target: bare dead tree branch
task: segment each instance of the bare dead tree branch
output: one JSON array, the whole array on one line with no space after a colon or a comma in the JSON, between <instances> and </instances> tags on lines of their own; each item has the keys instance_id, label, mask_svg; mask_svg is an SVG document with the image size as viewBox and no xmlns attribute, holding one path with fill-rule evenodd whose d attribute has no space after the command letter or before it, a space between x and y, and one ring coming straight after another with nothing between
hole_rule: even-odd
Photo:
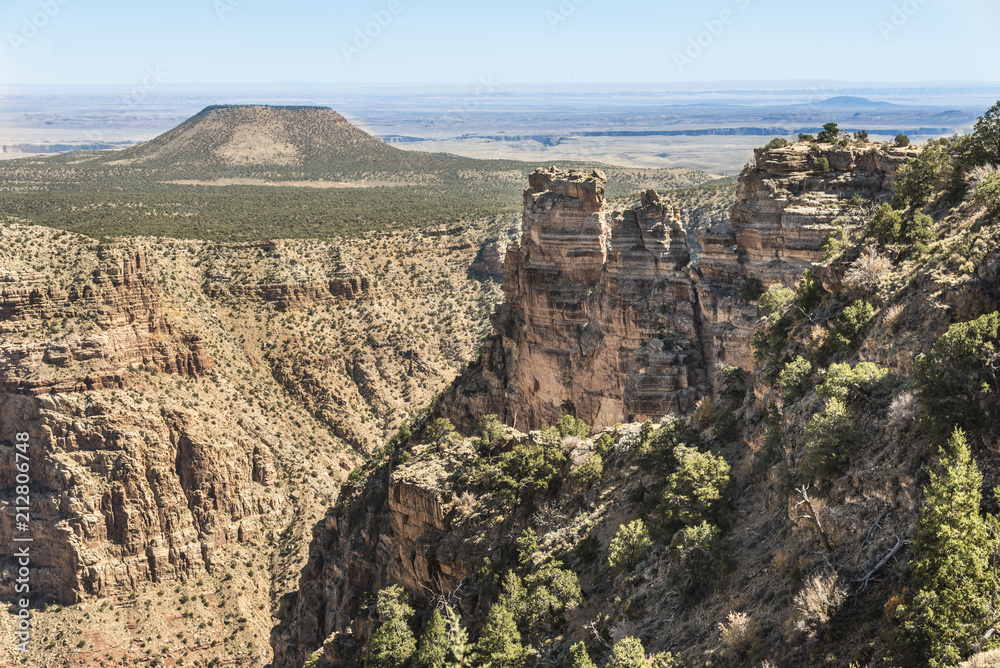
<instances>
[{"instance_id":1,"label":"bare dead tree branch","mask_svg":"<svg viewBox=\"0 0 1000 668\"><path fill-rule=\"evenodd\" d=\"M832 552L831 545L827 534L822 524L821 518L812 505L812 501L808 494L808 490L809 486L803 485L798 491L802 499L796 506L796 508L805 505L808 512L801 515L795 519L803 518L811 521L817 530L822 546L827 553Z\"/></svg>"},{"instance_id":2,"label":"bare dead tree branch","mask_svg":"<svg viewBox=\"0 0 1000 668\"><path fill-rule=\"evenodd\" d=\"M886 505L883 509L878 517L868 531L865 539L862 544L861 549L863 549L870 539L873 532L875 528L881 528L880 522L885 518L889 511L891 507L890 505Z\"/></svg>"},{"instance_id":3,"label":"bare dead tree branch","mask_svg":"<svg viewBox=\"0 0 1000 668\"><path fill-rule=\"evenodd\" d=\"M877 563L874 568L869 571L865 576L854 581L857 583L861 583L861 587L855 592L855 596L865 591L872 577L882 568L904 547L910 544L910 541L897 538L897 543L882 560Z\"/></svg>"}]
</instances>

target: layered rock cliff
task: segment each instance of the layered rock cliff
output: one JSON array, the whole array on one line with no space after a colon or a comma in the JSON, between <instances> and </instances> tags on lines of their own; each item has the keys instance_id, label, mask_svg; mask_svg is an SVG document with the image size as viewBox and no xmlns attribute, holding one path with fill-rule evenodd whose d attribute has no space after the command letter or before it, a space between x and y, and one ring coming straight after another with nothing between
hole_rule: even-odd
<instances>
[{"instance_id":1,"label":"layered rock cliff","mask_svg":"<svg viewBox=\"0 0 1000 668\"><path fill-rule=\"evenodd\" d=\"M505 421L518 428L534 428L570 413L597 426L690 410L699 395L707 390L708 375L700 349L696 297L691 280L686 239L676 207L650 190L637 209L609 212L605 196L606 179L602 173L564 172L553 169L532 173L524 198L521 242L507 249L503 285L506 301L491 318L497 334L487 342L480 362L440 405L458 422L489 413L502 413Z\"/></svg>"},{"instance_id":2,"label":"layered rock cliff","mask_svg":"<svg viewBox=\"0 0 1000 668\"><path fill-rule=\"evenodd\" d=\"M149 275L145 251L120 245L98 245L92 249L94 266L88 281L63 286L8 271L0 296L0 324L9 342L0 346L0 374L4 383L0 427L3 434L26 432L30 437L33 491L34 591L67 602L131 591L140 584L211 570L213 554L218 545L235 540L276 506L276 498L265 489L276 480L271 451L236 424L222 440L211 433L196 412L155 393L143 398L130 389L149 386L148 378L161 374L197 380L215 366L198 335L182 330L169 315ZM0 484L13 485L13 449L4 448ZM0 533L9 545L14 532L13 514L3 512Z\"/></svg>"},{"instance_id":3,"label":"layered rock cliff","mask_svg":"<svg viewBox=\"0 0 1000 668\"><path fill-rule=\"evenodd\" d=\"M724 365L753 369L749 341L758 316L756 304L745 300L740 291L747 278L756 277L765 289L776 282L795 288L803 272L822 258L821 245L851 201L885 201L892 192L896 169L918 150L869 146L820 148L802 143L756 151L756 166L742 174L729 226L702 232L700 266L690 267L687 241L676 207L653 191L644 194L639 208L610 212L604 194L606 181L602 173L535 171L525 192L521 242L509 248L504 265L504 302L491 319L496 334L487 342L481 358L440 403L440 412L468 429L486 414L495 413L513 427L536 428L569 413L599 428L619 423L690 412L699 399L718 389ZM822 157L833 170L823 175L816 167Z\"/></svg>"},{"instance_id":4,"label":"layered rock cliff","mask_svg":"<svg viewBox=\"0 0 1000 668\"><path fill-rule=\"evenodd\" d=\"M740 613L772 630L765 650L789 665L814 665L818 657L843 663L872 661L898 630L884 605L908 596L905 537L912 531L919 506L919 486L935 448L916 428L919 409L908 385L911 361L951 325L996 309L997 235L973 223L981 214L967 201L951 213L971 254L948 251L952 238L932 242L937 253L922 261L908 260L887 268L883 304L854 349L837 353L836 362L874 361L889 368L890 381L851 403L851 455L832 479L808 490L813 521L803 514L803 497L790 493L789 481L814 483L806 466L805 426L825 403L810 387L782 407L786 392L757 377L744 395L715 400L697 423L733 467L733 528L722 529L727 572L701 601L674 602L679 590L700 576L669 574L677 559L672 550L655 551L639 572L612 580L603 551L601 569L576 561L585 535L606 546L620 524L643 512L653 480L639 482L632 460L639 426L620 425L607 431L618 444L604 456L605 468L591 497L574 486L573 468L588 460L598 444L569 438L561 444L575 463L565 468L557 501L520 498L511 508L483 494L469 503L482 510L478 524L466 525L457 494L475 488L476 464L457 477L447 463L462 451L458 446L432 457L411 442L393 453L317 527L298 595L286 599L273 638L276 666L297 666L316 650L321 665L351 665L372 629L360 601L388 584L402 583L423 611L430 610L440 575L447 591L462 573L476 572L467 589L490 587L478 567L485 563L475 538L478 527L504 530L508 545L528 526L582 577L586 611L568 622L565 641L593 640L590 630L628 629L628 619L643 619L632 629L650 648L678 650L699 661L722 661L716 623ZM705 375L694 398L709 396L720 363L755 368L748 343L758 316L756 304L740 297L747 277L795 287L806 268L829 280L858 254L855 247L832 268L819 263L823 238L851 214L855 194L871 206L891 197L897 167L916 151L883 146L821 147L798 145L757 153L757 167L743 174L731 226L702 235L703 256L698 270L686 269L668 205L650 193L632 211L607 212L601 197L604 184L600 174L535 172L526 192L522 242L509 250L504 267L505 302L492 317L495 330L481 359L439 403L439 411L466 426L487 412L526 427L556 420L562 410L601 423L603 398L620 407L640 405L625 389L638 368L632 329L649 326L664 305L679 333L690 316L691 348L701 356L693 367ZM808 590L805 572L838 574L853 603L808 638L797 593ZM856 297L833 289L812 312L790 309L795 331L771 366L800 354L822 363L805 341L807 333L832 321ZM713 417L737 420L734 437L711 425ZM464 618L473 629L484 617L463 604ZM654 300L669 287L678 297L674 305ZM825 156L834 171L820 176L814 164ZM457 537L470 544L460 552L442 548ZM596 517L604 528L591 534L582 525ZM776 423L764 418L772 404L782 409ZM652 418L668 412L660 403L644 414ZM658 381L655 388L677 395L676 387ZM854 242L865 242L854 220ZM657 308L638 308L643 297Z\"/></svg>"}]
</instances>

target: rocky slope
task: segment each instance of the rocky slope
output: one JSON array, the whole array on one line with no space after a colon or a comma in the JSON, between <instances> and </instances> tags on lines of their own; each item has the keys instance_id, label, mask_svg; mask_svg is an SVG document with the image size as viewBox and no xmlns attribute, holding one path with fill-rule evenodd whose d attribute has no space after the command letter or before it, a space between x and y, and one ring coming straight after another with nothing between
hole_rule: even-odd
<instances>
[{"instance_id":1,"label":"rocky slope","mask_svg":"<svg viewBox=\"0 0 1000 668\"><path fill-rule=\"evenodd\" d=\"M611 215L603 207L601 174L535 172L526 191L522 240L508 251L504 269L505 302L493 316L494 333L479 360L438 403L438 411L474 434L473 424L488 412L521 429L550 423L567 411L608 428L603 435L546 444L545 433L520 434L509 427L500 447L470 438L436 445L428 431L389 445L316 528L297 594L286 597L272 638L276 666L299 666L312 655L319 665L356 665L375 626L371 597L386 584L403 584L418 610L414 629L443 601L459 608L473 638L483 622L505 567L517 569L518 538L530 527L541 545L528 572L556 559L579 576L583 600L552 635L540 634L532 660L560 664L570 643L584 639L597 659L615 640L635 634L650 652L671 650L690 662L717 665L899 665L908 649L895 610L909 596L906 537L912 533L934 445L916 428L921 409L910 386L914 359L950 326L996 309L998 236L971 201L949 203L941 193L924 209L937 221L929 256L897 246L895 259L879 270L879 293L862 293L844 281L867 241L851 200L855 194L874 203L890 199L897 166L918 151L871 144L842 148L799 144L757 153L757 168L743 173L730 227L702 235L703 254L697 271L686 268L672 207L650 192L638 208ZM728 460L733 481L726 497L729 513L701 573L689 571L675 535L653 536L658 545L632 574L616 575L606 566L610 540L620 525L639 516L654 525L664 478L643 464L644 427L612 423L686 410L680 403L644 403L627 389L636 372L657 373L653 360L670 353L695 363L692 423L713 453ZM834 473L815 474L805 429L825 405L815 390L833 361L853 365L868 360L886 369L886 381L848 395L849 452ZM497 496L495 466L534 444L562 450L565 460L547 494L522 490L513 503ZM772 319L760 321L756 303L739 295L748 277L796 287L805 268L821 278L814 302L785 306ZM824 347L846 305L871 299L873 317L849 347ZM662 305L670 328L689 326L691 353L648 344ZM797 395L776 383L779 371L798 356L810 362L810 374ZM756 327L768 333L780 316L786 324L767 355L755 360L748 343ZM848 244L823 263L820 242L830 231L843 229ZM752 373L724 384L716 374L719 364L737 365ZM990 486L996 485L995 454L983 449L978 455ZM825 156L835 171L820 177L812 165ZM604 468L578 474L598 451ZM652 387L681 394L661 376ZM744 641L734 641L736 620L742 624Z\"/></svg>"},{"instance_id":2,"label":"rocky slope","mask_svg":"<svg viewBox=\"0 0 1000 668\"><path fill-rule=\"evenodd\" d=\"M339 244L309 241L226 244L147 239L105 244L77 235L7 222L0 227L5 243L0 253L0 427L4 434L29 433L31 452L32 603L36 606L36 651L27 665L97 665L100 661L227 660L246 665L267 665L271 653L264 633L273 604L292 584L307 555L309 530L338 493L339 484L371 448L445 386L469 356L498 288L466 276L481 239L496 233L481 224L437 232L381 234ZM14 450L10 436L0 448L0 485L14 489ZM16 531L11 496L0 500L0 539L9 547ZM3 548L1 587L12 596L17 561ZM5 622L0 635L7 638L14 630Z\"/></svg>"}]
</instances>

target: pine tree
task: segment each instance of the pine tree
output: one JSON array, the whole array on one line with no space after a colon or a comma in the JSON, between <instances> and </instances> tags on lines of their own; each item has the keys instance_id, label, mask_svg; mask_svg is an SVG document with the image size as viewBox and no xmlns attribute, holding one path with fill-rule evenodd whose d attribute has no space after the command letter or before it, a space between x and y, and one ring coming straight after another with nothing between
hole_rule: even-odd
<instances>
[{"instance_id":1,"label":"pine tree","mask_svg":"<svg viewBox=\"0 0 1000 668\"><path fill-rule=\"evenodd\" d=\"M419 668L444 668L446 664L448 649L447 631L442 616L436 608L432 614L419 641L416 658L416 663Z\"/></svg>"},{"instance_id":2,"label":"pine tree","mask_svg":"<svg viewBox=\"0 0 1000 668\"><path fill-rule=\"evenodd\" d=\"M586 645L582 640L573 645L568 652L567 657L564 663L564 668L596 668L596 665L591 658L587 650Z\"/></svg>"},{"instance_id":3,"label":"pine tree","mask_svg":"<svg viewBox=\"0 0 1000 668\"><path fill-rule=\"evenodd\" d=\"M408 622L415 612L408 602L408 597L404 589L398 585L393 585L380 591L377 598L377 609L382 622L371 637L369 653L366 665L373 668L399 668L407 663L413 656L416 650L416 641Z\"/></svg>"},{"instance_id":4,"label":"pine tree","mask_svg":"<svg viewBox=\"0 0 1000 668\"><path fill-rule=\"evenodd\" d=\"M988 568L988 543L985 522L980 513L982 475L971 455L964 432L957 428L940 454L940 472L931 471L924 492L924 501L913 541L912 581L916 595L905 613L907 630L926 647L930 667L954 666L970 653L972 644L978 641L989 626L987 593L992 575Z\"/></svg>"},{"instance_id":5,"label":"pine tree","mask_svg":"<svg viewBox=\"0 0 1000 668\"><path fill-rule=\"evenodd\" d=\"M614 645L611 655L607 664L607 668L651 668L651 663L646 659L645 650L640 640L634 637L626 637Z\"/></svg>"},{"instance_id":6,"label":"pine tree","mask_svg":"<svg viewBox=\"0 0 1000 668\"><path fill-rule=\"evenodd\" d=\"M493 668L520 668L523 664L528 651L521 643L521 635L518 630L514 614L505 604L498 602L493 605L486 622L475 645L474 656L478 665L489 665Z\"/></svg>"}]
</instances>

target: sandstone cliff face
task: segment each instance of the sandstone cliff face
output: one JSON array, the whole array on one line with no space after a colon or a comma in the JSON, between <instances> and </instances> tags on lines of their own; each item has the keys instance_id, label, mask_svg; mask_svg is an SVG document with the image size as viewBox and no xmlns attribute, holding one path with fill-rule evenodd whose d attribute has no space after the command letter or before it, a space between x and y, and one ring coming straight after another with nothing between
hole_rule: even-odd
<instances>
[{"instance_id":1,"label":"sandstone cliff face","mask_svg":"<svg viewBox=\"0 0 1000 668\"><path fill-rule=\"evenodd\" d=\"M7 392L37 394L124 386L133 366L142 365L162 372L201 375L214 365L197 335L178 331L166 318L157 292L148 280L146 255L142 251L114 245L101 245L96 248L97 265L88 284L75 284L65 288L45 284L35 276L8 276L0 291L0 330L8 341L0 345L0 381ZM62 337L37 339L38 323L78 321L80 329L89 328L87 332L65 332ZM18 338L28 338L23 342L10 343Z\"/></svg>"},{"instance_id":2,"label":"sandstone cliff face","mask_svg":"<svg viewBox=\"0 0 1000 668\"><path fill-rule=\"evenodd\" d=\"M325 259L325 270L319 275L306 269L293 256L287 266L283 261L284 244L278 240L260 244L233 244L231 248L244 250L260 248L267 262L265 275L250 277L245 274L245 266L232 261L240 256L235 254L216 258L205 270L204 294L217 299L229 298L243 301L272 303L278 311L296 311L319 303L353 301L372 296L371 280L355 263L345 259L339 249L333 248Z\"/></svg>"},{"instance_id":3,"label":"sandstone cliff face","mask_svg":"<svg viewBox=\"0 0 1000 668\"><path fill-rule=\"evenodd\" d=\"M602 173L535 171L525 192L521 242L508 248L504 264L504 303L491 318L495 333L487 342L481 358L439 403L439 411L468 430L485 414L495 413L513 427L536 428L571 413L600 429L618 423L689 412L700 398L719 388L721 367L730 365L752 370L750 338L758 317L757 306L740 298L740 289L747 277L757 277L765 289L776 282L794 288L803 273L821 259L821 244L853 196L869 202L886 201L892 192L897 168L920 151L916 148L889 148L879 145L846 148L800 144L756 151L756 166L740 176L736 205L730 210L730 225L700 233L701 254L698 269L690 268L686 237L676 208L652 191L644 195L639 208L608 212L604 194L606 182ZM833 171L820 176L815 164L826 157Z\"/></svg>"},{"instance_id":4,"label":"sandstone cliff face","mask_svg":"<svg viewBox=\"0 0 1000 668\"><path fill-rule=\"evenodd\" d=\"M702 250L700 265L701 282L697 287L705 331L705 355L711 369L732 365L749 371L755 368L749 343L758 317L757 306L740 299L740 287L749 276L757 277L765 288L778 283L795 289L803 273L822 258L821 244L825 236L837 229L836 219L844 214L848 202L856 196L867 202L883 203L891 197L897 168L920 152L918 148L888 148L882 145L842 148L799 143L777 149L756 149L755 167L740 176L736 203L731 209L729 226L707 230L700 235ZM832 172L819 176L815 166L819 158L828 158ZM717 389L722 378L715 372L712 385Z\"/></svg>"},{"instance_id":5,"label":"sandstone cliff face","mask_svg":"<svg viewBox=\"0 0 1000 668\"><path fill-rule=\"evenodd\" d=\"M570 413L598 427L631 420L689 410L708 382L700 350L694 291L689 275L686 235L679 223L679 211L650 190L637 209L610 213L606 207L604 174L549 170L532 173L525 195L521 242L506 251L503 288L507 300L491 318L497 334L488 342L479 366L440 405L460 424L494 411L516 428L534 428Z\"/></svg>"},{"instance_id":6,"label":"sandstone cliff face","mask_svg":"<svg viewBox=\"0 0 1000 668\"><path fill-rule=\"evenodd\" d=\"M778 282L794 287L802 273L817 260L819 246L824 236L834 229L833 221L842 214L844 205L855 195L867 200L887 201L891 195L898 167L921 152L919 148L888 148L880 146L823 149L800 143L777 149L756 149L755 168L741 176L737 193L737 203L730 212L730 225L745 273L755 275L768 285ZM825 175L816 174L816 160L826 157L833 171Z\"/></svg>"},{"instance_id":7,"label":"sandstone cliff face","mask_svg":"<svg viewBox=\"0 0 1000 668\"><path fill-rule=\"evenodd\" d=\"M233 424L221 439L196 414L164 397L138 400L130 393L115 395L100 391L133 389L156 373L198 379L215 366L199 336L181 331L167 314L157 290L149 279L146 253L123 245L96 245L89 282L64 288L35 279L14 281L10 272L0 294L0 325L9 340L26 342L0 344L0 376L3 382L0 424L2 434L29 433L32 461L35 592L69 603L92 597L128 593L144 582L165 580L211 570L213 553L220 544L241 539L243 531L256 530L256 518L275 509L278 500L265 489L276 480L271 453L261 442ZM4 447L0 485L13 486L13 449ZM14 534L13 513L2 512L0 535L7 545Z\"/></svg>"},{"instance_id":8,"label":"sandstone cliff face","mask_svg":"<svg viewBox=\"0 0 1000 668\"><path fill-rule=\"evenodd\" d=\"M398 468L384 467L362 485L346 486L340 503L314 529L309 561L303 570L299 591L283 598L278 614L280 622L272 631L271 640L275 653L274 668L300 667L314 650L326 642L331 643L331 654L346 658L372 631L370 618L363 614L370 593L393 581L426 598L441 594L448 596L464 580L474 575L491 546L490 532L485 532L470 512L471 506L455 493L457 475L476 455L470 446L440 455L430 466L427 460Z\"/></svg>"}]
</instances>

